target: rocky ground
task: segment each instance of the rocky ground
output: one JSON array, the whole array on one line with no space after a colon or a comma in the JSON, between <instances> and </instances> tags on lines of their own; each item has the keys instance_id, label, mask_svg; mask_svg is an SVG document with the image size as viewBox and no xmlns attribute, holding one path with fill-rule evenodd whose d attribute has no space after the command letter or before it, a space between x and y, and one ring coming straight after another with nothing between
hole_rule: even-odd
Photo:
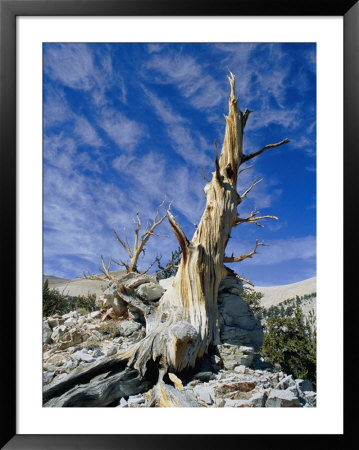
<instances>
[{"instance_id":1,"label":"rocky ground","mask_svg":"<svg viewBox=\"0 0 359 450\"><path fill-rule=\"evenodd\" d=\"M126 309L121 301L117 298L114 286L110 284L104 294L98 298L98 310L87 314L74 311L62 316L56 315L43 319L43 379L44 407L73 406L148 407L152 383L144 383L131 368L120 372L112 371L97 375L96 368L113 360L115 365L117 353L146 336L146 327L142 306L152 309L172 282L169 278L158 283L154 276L130 274L120 280L131 287L142 301L141 305L136 304L136 297L130 299ZM235 277L226 277L220 285L218 302L221 343L212 356L202 360L202 365L189 375L180 378L171 373L166 380L168 392L177 400L178 406L192 407L316 407L316 394L309 380L294 380L292 376L275 370L257 354L263 339L263 332L248 306L241 297L242 284ZM83 379L69 390L64 388L77 376L89 368L93 368L91 379Z\"/></svg>"}]
</instances>

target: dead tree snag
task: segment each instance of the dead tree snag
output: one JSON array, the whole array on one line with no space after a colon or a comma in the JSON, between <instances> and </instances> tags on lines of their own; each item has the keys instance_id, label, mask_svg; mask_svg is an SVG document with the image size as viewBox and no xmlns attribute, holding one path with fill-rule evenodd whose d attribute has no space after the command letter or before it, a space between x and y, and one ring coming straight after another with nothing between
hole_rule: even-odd
<instances>
[{"instance_id":1,"label":"dead tree snag","mask_svg":"<svg viewBox=\"0 0 359 450\"><path fill-rule=\"evenodd\" d=\"M144 232L140 234L142 225L140 219L139 212L137 212L135 223L136 225L134 232L135 235L133 247L132 249L126 237L125 239L120 237L116 230L113 230L117 241L118 241L127 253L130 259L129 262L122 261L118 262L114 261L117 265L125 267L127 273L134 272L139 272L137 266L139 257L144 250L147 243L151 236L162 237L154 232L154 231L166 218L170 210L170 204L165 213L160 217L160 210L164 203L164 200L158 207L156 211L155 216L152 223L148 223ZM150 269L157 260L157 257L145 271L146 273Z\"/></svg>"},{"instance_id":2,"label":"dead tree snag","mask_svg":"<svg viewBox=\"0 0 359 450\"><path fill-rule=\"evenodd\" d=\"M231 270L224 265L225 262L235 262L251 257L262 243L257 242L253 251L239 257L225 257L225 250L232 228L244 222L259 224L259 220L268 218L277 219L273 216L259 216L255 210L248 218L240 219L237 213L237 207L250 191L260 181L256 182L240 196L237 191L237 178L244 169L238 170L243 163L259 155L269 148L274 148L289 142L288 138L276 144L267 145L257 152L247 155L243 154L243 134L246 123L251 111L246 109L244 113L238 109L235 93L235 76L231 73L229 79L231 90L229 101L229 114L225 116L226 124L224 140L220 156L216 151L215 170L212 174L212 178L205 187L206 205L203 215L192 239L189 240L171 213L168 213L169 222L181 248L183 256L172 286L163 296L147 330L147 336L131 348L123 352L122 357L129 359L129 365L139 370L143 376L146 372L147 363L151 360L156 362L160 370L160 379L167 372L177 373L188 367L193 367L197 359L202 357L211 345L219 344L217 295L220 282Z\"/></svg>"}]
</instances>

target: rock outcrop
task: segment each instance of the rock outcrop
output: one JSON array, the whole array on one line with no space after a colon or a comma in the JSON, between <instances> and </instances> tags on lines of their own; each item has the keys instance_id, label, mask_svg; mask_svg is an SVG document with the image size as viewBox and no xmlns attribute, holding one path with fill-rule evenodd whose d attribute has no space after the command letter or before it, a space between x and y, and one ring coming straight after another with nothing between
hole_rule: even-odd
<instances>
[{"instance_id":1,"label":"rock outcrop","mask_svg":"<svg viewBox=\"0 0 359 450\"><path fill-rule=\"evenodd\" d=\"M241 281L234 277L227 277L222 280L219 288L218 299L218 308L220 316L220 338L223 343L232 344L239 346L252 346L257 352L263 343L264 334L260 323L256 320L252 311L247 304L241 297L243 290L243 286Z\"/></svg>"}]
</instances>

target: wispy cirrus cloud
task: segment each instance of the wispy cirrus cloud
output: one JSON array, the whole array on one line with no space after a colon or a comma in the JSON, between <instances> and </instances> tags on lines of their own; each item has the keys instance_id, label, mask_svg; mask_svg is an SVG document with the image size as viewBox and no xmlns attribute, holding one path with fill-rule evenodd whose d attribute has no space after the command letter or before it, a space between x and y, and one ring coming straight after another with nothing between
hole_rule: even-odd
<instances>
[{"instance_id":1,"label":"wispy cirrus cloud","mask_svg":"<svg viewBox=\"0 0 359 450\"><path fill-rule=\"evenodd\" d=\"M151 43L147 45L147 51L150 53L157 53L161 51L165 46L163 44L157 43Z\"/></svg>"},{"instance_id":2,"label":"wispy cirrus cloud","mask_svg":"<svg viewBox=\"0 0 359 450\"><path fill-rule=\"evenodd\" d=\"M191 130L191 122L173 110L172 106L165 101L160 99L149 90L142 85L142 88L149 102L164 125L167 133L170 138L170 143L173 148L184 160L190 164L202 166L207 166L212 163L211 159L206 152L212 148L206 141L203 136L199 135L195 131Z\"/></svg>"},{"instance_id":3,"label":"wispy cirrus cloud","mask_svg":"<svg viewBox=\"0 0 359 450\"><path fill-rule=\"evenodd\" d=\"M155 81L159 83L167 83L175 85L190 102L195 107L199 109L207 109L219 104L226 95L220 83L205 71L201 65L193 57L183 55L180 51L173 55L163 54L157 54L145 64L146 69L155 72Z\"/></svg>"},{"instance_id":4,"label":"wispy cirrus cloud","mask_svg":"<svg viewBox=\"0 0 359 450\"><path fill-rule=\"evenodd\" d=\"M98 124L117 145L120 148L124 150L132 151L140 141L146 134L146 127L133 120L129 119L123 114L111 108L104 108L101 112L101 114L98 120Z\"/></svg>"},{"instance_id":5,"label":"wispy cirrus cloud","mask_svg":"<svg viewBox=\"0 0 359 450\"><path fill-rule=\"evenodd\" d=\"M74 133L79 138L81 143L89 145L89 146L98 147L103 145L103 142L98 135L98 134L94 128L84 116L75 116Z\"/></svg>"},{"instance_id":6,"label":"wispy cirrus cloud","mask_svg":"<svg viewBox=\"0 0 359 450\"><path fill-rule=\"evenodd\" d=\"M44 70L52 79L60 82L65 86L76 89L87 91L91 90L97 83L95 74L96 70L94 65L92 52L86 44L58 44L45 47L46 55L44 62Z\"/></svg>"},{"instance_id":7,"label":"wispy cirrus cloud","mask_svg":"<svg viewBox=\"0 0 359 450\"><path fill-rule=\"evenodd\" d=\"M55 89L50 86L46 88L44 94L45 98L44 105L44 125L45 129L65 122L71 120L73 114L67 101L64 92L60 89Z\"/></svg>"},{"instance_id":8,"label":"wispy cirrus cloud","mask_svg":"<svg viewBox=\"0 0 359 450\"><path fill-rule=\"evenodd\" d=\"M127 93L124 79L120 73L114 72L111 54L108 47L106 52L101 52L95 47L82 43L80 44L61 44L45 45L44 71L51 79L60 83L64 86L73 89L90 93L93 103L97 106L103 106L111 102L111 95L106 97L106 91L112 87L119 86L122 94L119 97L124 104L127 100Z\"/></svg>"},{"instance_id":9,"label":"wispy cirrus cloud","mask_svg":"<svg viewBox=\"0 0 359 450\"><path fill-rule=\"evenodd\" d=\"M83 145L85 144L94 147L98 147L104 145L95 128L84 115L77 114L71 107L64 93L61 89L55 90L51 88L45 91L44 114L44 130L46 134L53 134L52 127L62 125L60 134L64 135L64 124L71 134L71 138L76 140L77 145Z\"/></svg>"}]
</instances>

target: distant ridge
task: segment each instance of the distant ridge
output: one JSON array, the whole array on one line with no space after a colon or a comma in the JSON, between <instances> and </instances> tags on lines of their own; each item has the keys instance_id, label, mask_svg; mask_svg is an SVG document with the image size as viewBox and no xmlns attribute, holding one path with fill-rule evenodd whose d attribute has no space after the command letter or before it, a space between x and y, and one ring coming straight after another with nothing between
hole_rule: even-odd
<instances>
[{"instance_id":1,"label":"distant ridge","mask_svg":"<svg viewBox=\"0 0 359 450\"><path fill-rule=\"evenodd\" d=\"M253 288L258 292L262 292L264 295L261 301L262 306L267 307L274 306L287 299L310 294L316 292L316 276L302 281L290 284L266 287L256 286ZM43 282L48 279L50 289L57 289L67 295L77 296L78 295L86 295L89 293L95 293L97 297L102 294L107 287L108 282L104 277L104 281L88 280L82 277L77 278L73 280L54 276L55 275L43 275ZM118 277L125 274L125 271L114 271L110 273Z\"/></svg>"},{"instance_id":2,"label":"distant ridge","mask_svg":"<svg viewBox=\"0 0 359 450\"><path fill-rule=\"evenodd\" d=\"M83 277L80 277L72 280L58 277L51 275L43 275L43 282L48 279L50 289L57 289L65 295L75 296L92 294L96 294L97 297L103 294L103 291L106 290L108 283L107 279L101 274L95 274L98 275L103 276L104 280L103 281L93 280L89 280ZM124 274L126 271L114 271L110 273L118 277Z\"/></svg>"},{"instance_id":3,"label":"distant ridge","mask_svg":"<svg viewBox=\"0 0 359 450\"><path fill-rule=\"evenodd\" d=\"M51 284L56 284L66 282L72 281L69 279L62 278L52 275L43 275L43 283L47 279L49 283L50 288L51 286Z\"/></svg>"},{"instance_id":4,"label":"distant ridge","mask_svg":"<svg viewBox=\"0 0 359 450\"><path fill-rule=\"evenodd\" d=\"M316 285L316 276L308 279L298 282L290 284L266 287L256 286L254 287L255 291L264 293L264 295L261 301L262 306L267 307L274 306L285 300L290 298L294 298L298 295L299 297L313 293L315 293L317 288Z\"/></svg>"}]
</instances>

